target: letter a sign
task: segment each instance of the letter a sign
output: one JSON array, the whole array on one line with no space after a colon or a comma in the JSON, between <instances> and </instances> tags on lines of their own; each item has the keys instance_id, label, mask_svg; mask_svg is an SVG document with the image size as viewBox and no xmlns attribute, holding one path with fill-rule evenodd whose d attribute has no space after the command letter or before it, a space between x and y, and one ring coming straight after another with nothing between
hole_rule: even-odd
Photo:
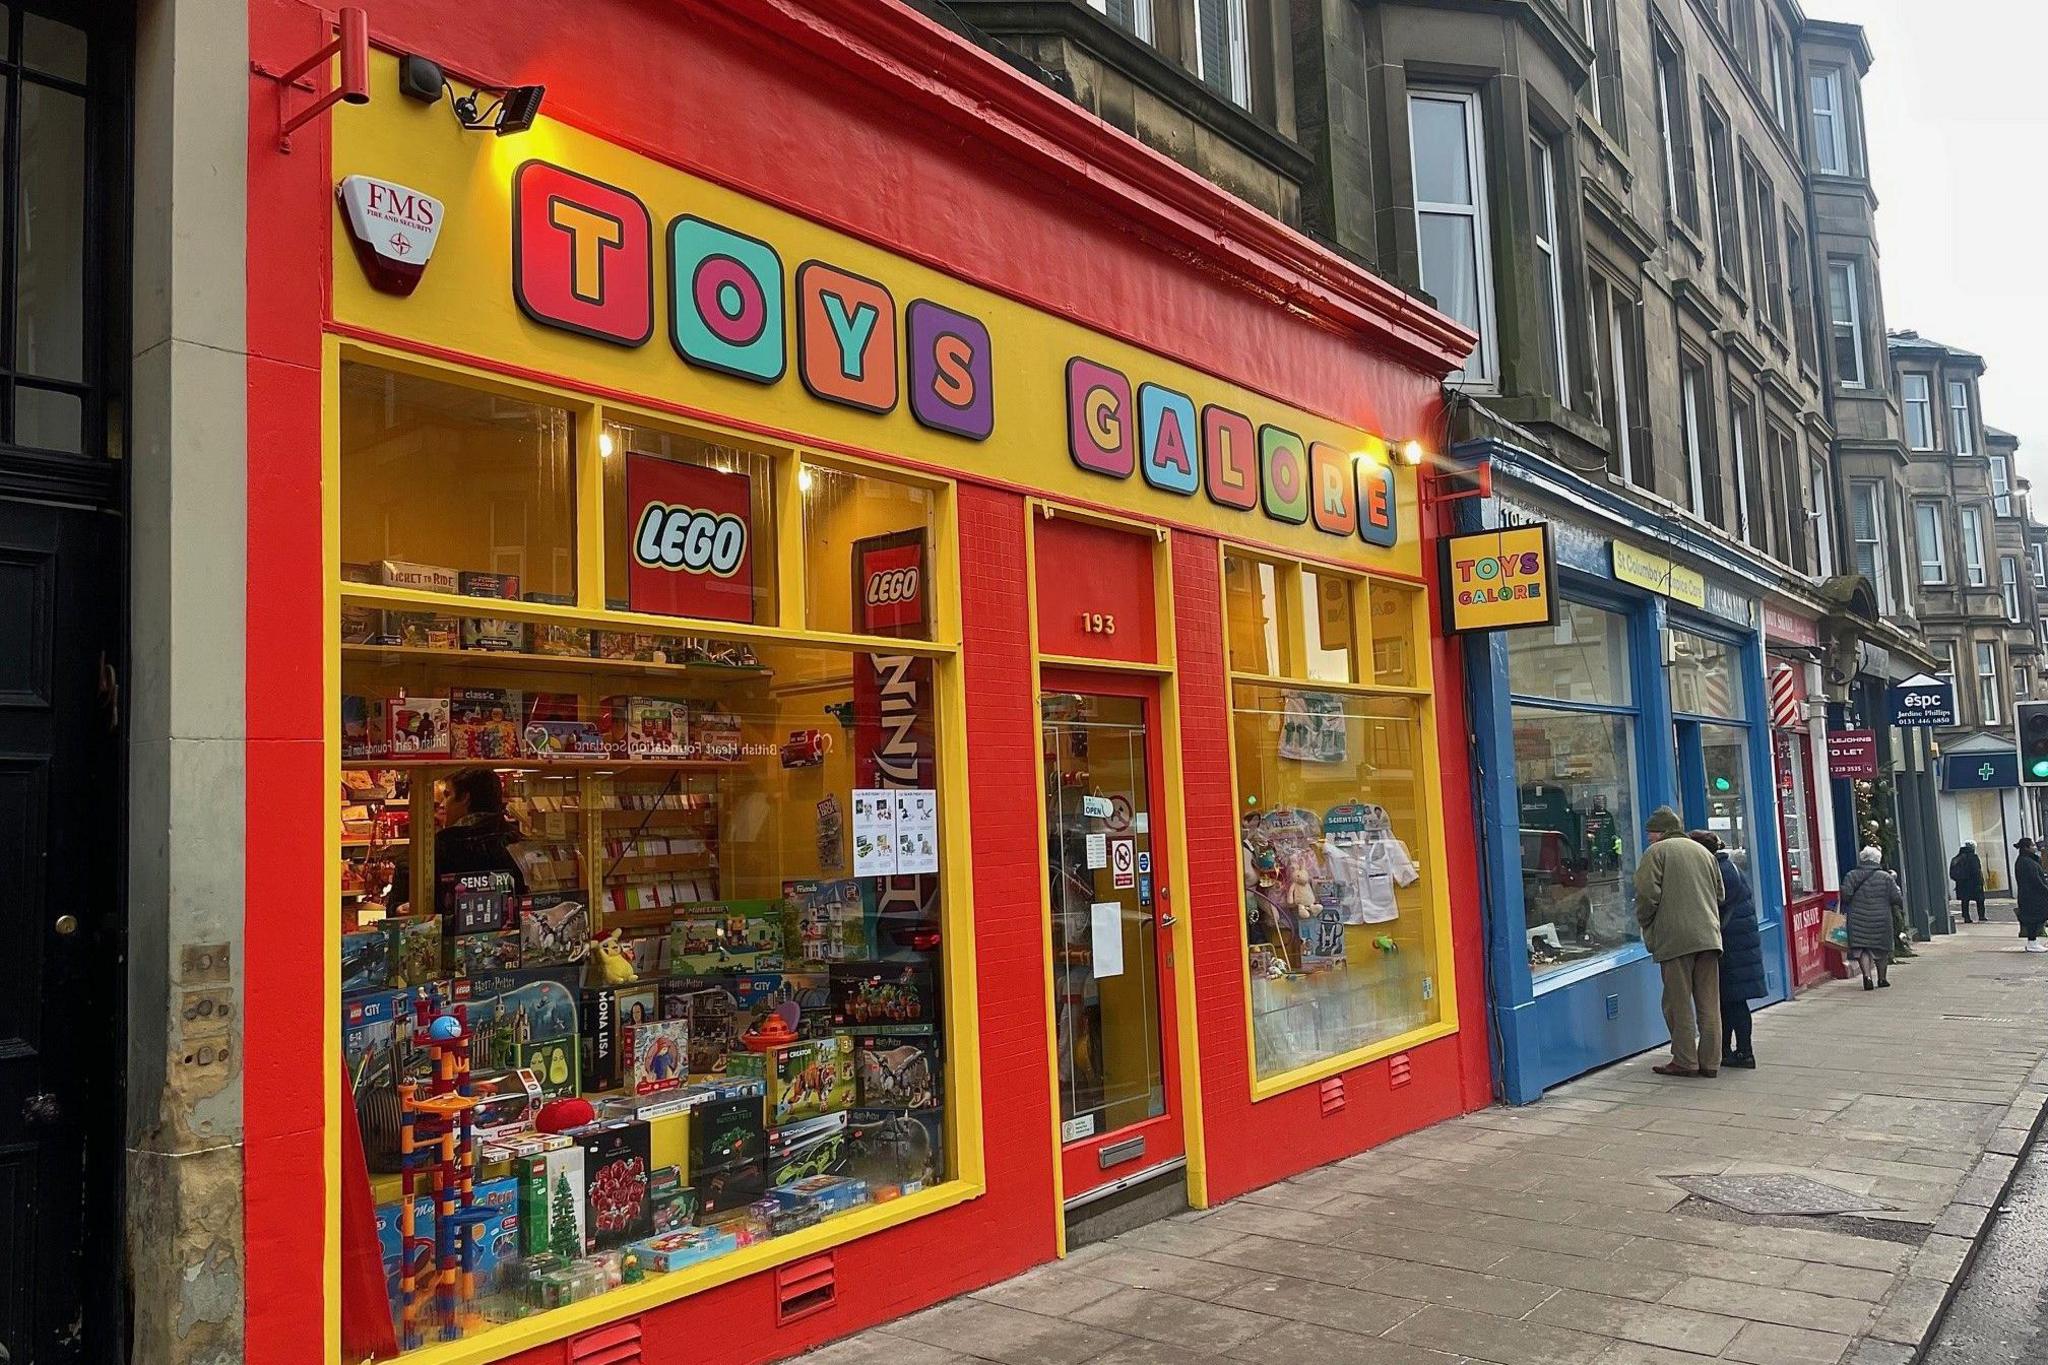
<instances>
[{"instance_id":1,"label":"letter a sign","mask_svg":"<svg viewBox=\"0 0 2048 1365\"><path fill-rule=\"evenodd\" d=\"M752 623L754 619L750 480L748 476L631 452L626 457L626 488L629 513L628 582L630 609L637 612Z\"/></svg>"}]
</instances>

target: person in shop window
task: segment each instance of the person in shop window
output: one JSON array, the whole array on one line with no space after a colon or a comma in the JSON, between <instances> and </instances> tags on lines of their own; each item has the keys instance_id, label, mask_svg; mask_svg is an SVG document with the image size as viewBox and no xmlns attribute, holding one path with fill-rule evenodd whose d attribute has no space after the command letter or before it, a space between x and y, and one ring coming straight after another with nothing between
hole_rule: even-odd
<instances>
[{"instance_id":1,"label":"person in shop window","mask_svg":"<svg viewBox=\"0 0 2048 1365\"><path fill-rule=\"evenodd\" d=\"M2031 953L2048 952L2048 944L2040 943L2040 936L2048 924L2048 870L2044 870L2042 860L2034 840L2023 836L2014 846L2017 852L2014 868L2020 935L2026 939L2026 951Z\"/></svg>"},{"instance_id":2,"label":"person in shop window","mask_svg":"<svg viewBox=\"0 0 2048 1365\"><path fill-rule=\"evenodd\" d=\"M1646 823L1651 844L1639 860L1635 876L1636 914L1645 947L1661 969L1664 1016L1671 1036L1672 1061L1652 1068L1657 1074L1684 1078L1716 1076L1720 1065L1723 1037L1720 982L1722 875L1712 854L1685 835L1684 823L1669 806L1659 806Z\"/></svg>"},{"instance_id":3,"label":"person in shop window","mask_svg":"<svg viewBox=\"0 0 2048 1365\"><path fill-rule=\"evenodd\" d=\"M1859 851L1857 866L1844 877L1840 890L1840 904L1845 918L1848 937L1847 955L1858 966L1864 990L1889 987L1889 968L1897 941L1895 916L1903 911L1903 894L1896 878L1883 867L1883 852L1873 844Z\"/></svg>"},{"instance_id":4,"label":"person in shop window","mask_svg":"<svg viewBox=\"0 0 2048 1365\"><path fill-rule=\"evenodd\" d=\"M1986 922L1984 875L1981 860L1973 842L1964 841L1949 865L1949 876L1954 886L1963 921L1969 923L1971 907L1975 903L1977 922Z\"/></svg>"},{"instance_id":5,"label":"person in shop window","mask_svg":"<svg viewBox=\"0 0 2048 1365\"><path fill-rule=\"evenodd\" d=\"M1750 1000L1764 995L1767 990L1754 896L1750 882L1716 833L1695 830L1690 837L1714 854L1724 888L1719 910L1723 945L1720 967L1720 1002L1725 1033L1723 1066L1755 1070Z\"/></svg>"},{"instance_id":6,"label":"person in shop window","mask_svg":"<svg viewBox=\"0 0 2048 1365\"><path fill-rule=\"evenodd\" d=\"M512 876L516 896L528 893L524 875L510 850L524 835L508 814L502 783L497 771L482 766L458 770L446 780L440 808L441 824L434 838L434 869L437 877L453 874L504 871ZM410 901L410 865L402 863L396 869L386 903L405 907Z\"/></svg>"}]
</instances>

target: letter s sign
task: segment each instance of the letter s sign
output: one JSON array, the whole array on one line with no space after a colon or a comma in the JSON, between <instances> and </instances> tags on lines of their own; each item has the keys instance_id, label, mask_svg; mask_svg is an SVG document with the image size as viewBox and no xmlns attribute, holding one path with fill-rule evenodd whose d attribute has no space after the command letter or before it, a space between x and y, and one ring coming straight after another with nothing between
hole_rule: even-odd
<instances>
[{"instance_id":1,"label":"letter s sign","mask_svg":"<svg viewBox=\"0 0 2048 1365\"><path fill-rule=\"evenodd\" d=\"M750 481L748 476L636 453L626 454L627 503L630 510L628 572L629 607L636 612L753 623L754 616Z\"/></svg>"}]
</instances>

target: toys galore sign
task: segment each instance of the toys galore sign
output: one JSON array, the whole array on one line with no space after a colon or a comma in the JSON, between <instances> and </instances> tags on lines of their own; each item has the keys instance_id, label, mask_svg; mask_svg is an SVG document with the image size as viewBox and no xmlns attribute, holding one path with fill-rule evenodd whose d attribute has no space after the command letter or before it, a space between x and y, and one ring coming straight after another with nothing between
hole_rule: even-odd
<instances>
[{"instance_id":1,"label":"toys galore sign","mask_svg":"<svg viewBox=\"0 0 2048 1365\"><path fill-rule=\"evenodd\" d=\"M1445 538L1442 542L1447 631L1454 633L1556 624L1556 598L1553 586L1553 559L1547 522Z\"/></svg>"}]
</instances>

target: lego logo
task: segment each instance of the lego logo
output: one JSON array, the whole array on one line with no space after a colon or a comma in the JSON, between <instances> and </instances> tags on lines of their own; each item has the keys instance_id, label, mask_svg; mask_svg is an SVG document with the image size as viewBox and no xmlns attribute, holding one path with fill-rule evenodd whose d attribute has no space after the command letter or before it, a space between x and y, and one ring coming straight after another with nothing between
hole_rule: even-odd
<instances>
[{"instance_id":1,"label":"lego logo","mask_svg":"<svg viewBox=\"0 0 2048 1365\"><path fill-rule=\"evenodd\" d=\"M865 598L867 605L883 605L915 601L919 588L919 569L913 566L876 573L871 576L867 584Z\"/></svg>"},{"instance_id":2,"label":"lego logo","mask_svg":"<svg viewBox=\"0 0 2048 1365\"><path fill-rule=\"evenodd\" d=\"M740 517L651 502L642 513L633 541L634 558L645 567L699 574L708 573L721 578L734 575L746 559L748 527Z\"/></svg>"}]
</instances>

